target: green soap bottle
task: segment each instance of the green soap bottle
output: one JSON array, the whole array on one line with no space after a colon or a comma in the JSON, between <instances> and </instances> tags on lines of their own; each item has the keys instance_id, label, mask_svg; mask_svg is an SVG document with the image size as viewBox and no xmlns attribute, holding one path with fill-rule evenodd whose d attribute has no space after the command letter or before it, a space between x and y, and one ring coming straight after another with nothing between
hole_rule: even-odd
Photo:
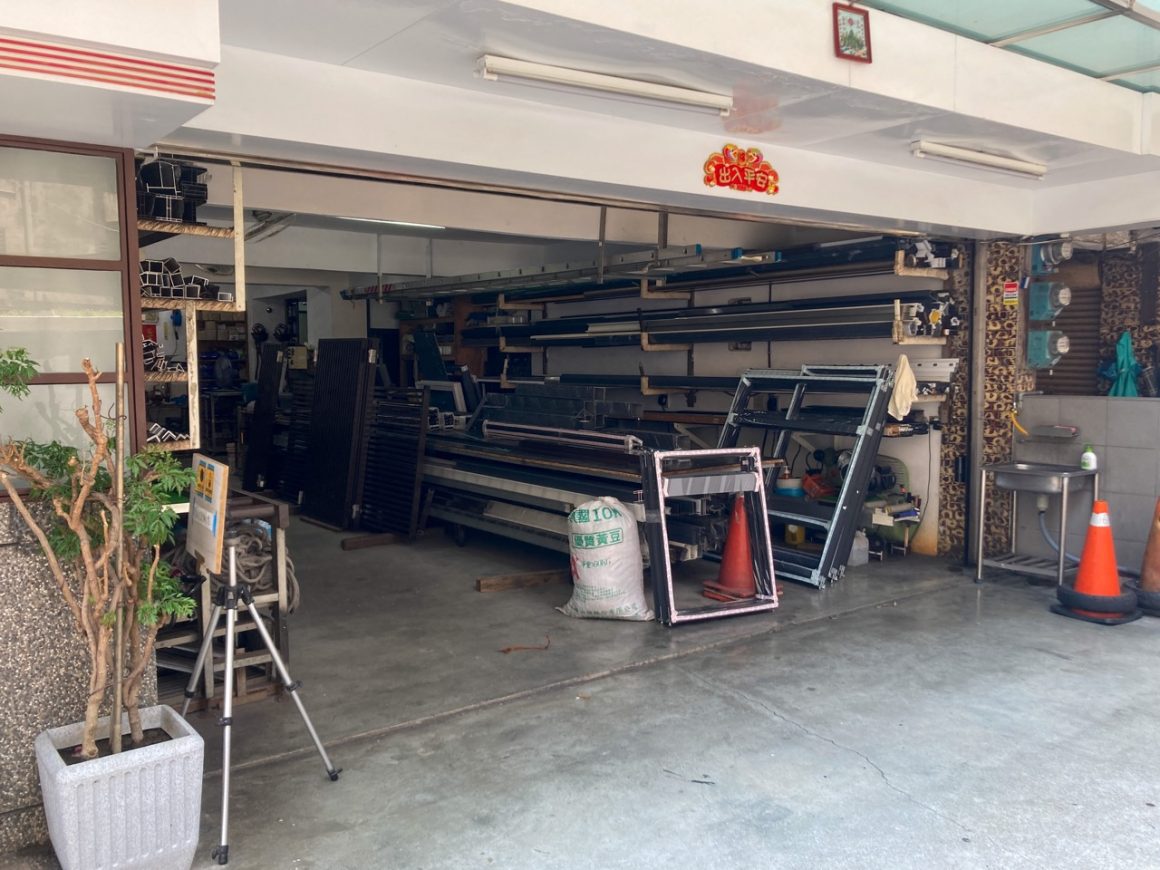
<instances>
[{"instance_id":1,"label":"green soap bottle","mask_svg":"<svg viewBox=\"0 0 1160 870\"><path fill-rule=\"evenodd\" d=\"M1084 470L1097 470L1097 458L1095 453L1091 444L1085 444L1084 451L1081 456L1080 461L1080 467Z\"/></svg>"}]
</instances>

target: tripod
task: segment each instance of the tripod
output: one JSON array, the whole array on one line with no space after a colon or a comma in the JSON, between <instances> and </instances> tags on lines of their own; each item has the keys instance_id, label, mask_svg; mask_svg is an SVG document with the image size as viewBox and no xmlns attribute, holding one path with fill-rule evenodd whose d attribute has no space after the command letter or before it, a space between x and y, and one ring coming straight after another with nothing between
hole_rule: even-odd
<instances>
[{"instance_id":1,"label":"tripod","mask_svg":"<svg viewBox=\"0 0 1160 870\"><path fill-rule=\"evenodd\" d=\"M290 695L321 757L330 780L337 780L341 771L332 764L297 692L301 683L293 680L254 604L251 589L247 586L237 587L236 551L239 539L226 539L229 557L228 584L217 589L213 611L186 690L181 715L185 718L195 693L197 682L210 656L214 635L223 610L226 614L225 664L223 694L223 714L219 721L223 729L222 804L221 842L211 853L219 865L228 864L229 854L228 836L231 741L237 613L240 606L246 607L270 655L284 687Z\"/></svg>"}]
</instances>

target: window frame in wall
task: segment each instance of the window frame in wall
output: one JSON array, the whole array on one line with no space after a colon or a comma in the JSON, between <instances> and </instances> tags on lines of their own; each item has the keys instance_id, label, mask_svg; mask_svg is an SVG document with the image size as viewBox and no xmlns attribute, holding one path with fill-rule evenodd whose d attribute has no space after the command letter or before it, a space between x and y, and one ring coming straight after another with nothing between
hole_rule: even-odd
<instances>
[{"instance_id":1,"label":"window frame in wall","mask_svg":"<svg viewBox=\"0 0 1160 870\"><path fill-rule=\"evenodd\" d=\"M0 136L0 147L52 153L91 156L110 159L115 169L119 238L118 256L114 259L27 255L0 253L0 267L30 268L65 271L118 273L121 291L123 338L126 350L126 372L127 426L130 437L130 449L136 450L145 444L144 406L138 399L137 385L143 382L141 335L141 312L138 284L138 249L135 165L133 151L116 147L6 136ZM31 381L32 386L83 384L88 382L77 357L75 370L39 373ZM115 383L115 371L102 371L99 382L104 384ZM21 433L5 433L19 438ZM80 354L87 349L78 348Z\"/></svg>"}]
</instances>

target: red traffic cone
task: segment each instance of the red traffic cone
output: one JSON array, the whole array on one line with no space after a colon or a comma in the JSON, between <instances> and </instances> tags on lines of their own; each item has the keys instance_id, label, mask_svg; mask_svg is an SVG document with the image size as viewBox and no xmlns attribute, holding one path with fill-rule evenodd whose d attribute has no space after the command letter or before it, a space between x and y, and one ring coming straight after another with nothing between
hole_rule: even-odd
<instances>
[{"instance_id":1,"label":"red traffic cone","mask_svg":"<svg viewBox=\"0 0 1160 870\"><path fill-rule=\"evenodd\" d=\"M1160 500L1158 500L1156 506L1142 561L1139 585L1141 590L1151 593L1160 593Z\"/></svg>"},{"instance_id":2,"label":"red traffic cone","mask_svg":"<svg viewBox=\"0 0 1160 870\"><path fill-rule=\"evenodd\" d=\"M1091 519L1074 587L1060 586L1057 590L1058 604L1052 606L1050 610L1061 615L1101 624L1115 625L1139 619L1142 613L1136 609L1137 599L1135 592L1130 590L1126 592L1121 587L1115 554L1114 543L1106 501L1096 500L1093 504Z\"/></svg>"},{"instance_id":3,"label":"red traffic cone","mask_svg":"<svg viewBox=\"0 0 1160 870\"><path fill-rule=\"evenodd\" d=\"M720 601L730 601L741 600L755 597L757 592L751 550L747 512L743 494L737 492L733 505L717 582L707 581L703 584L703 596Z\"/></svg>"},{"instance_id":4,"label":"red traffic cone","mask_svg":"<svg viewBox=\"0 0 1160 870\"><path fill-rule=\"evenodd\" d=\"M1139 606L1146 615L1160 617L1160 500L1158 500L1156 506L1142 561L1137 592Z\"/></svg>"}]
</instances>

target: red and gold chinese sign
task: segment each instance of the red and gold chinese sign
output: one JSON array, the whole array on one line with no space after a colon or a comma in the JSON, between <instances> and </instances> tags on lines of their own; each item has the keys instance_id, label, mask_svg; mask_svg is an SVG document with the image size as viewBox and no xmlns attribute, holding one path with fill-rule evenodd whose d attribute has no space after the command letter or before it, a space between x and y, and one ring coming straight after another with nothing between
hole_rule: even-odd
<instances>
[{"instance_id":1,"label":"red and gold chinese sign","mask_svg":"<svg viewBox=\"0 0 1160 870\"><path fill-rule=\"evenodd\" d=\"M762 154L761 150L754 148L743 148L734 144L726 144L720 152L713 153L704 164L704 185L711 187L725 187L735 190L747 192L757 192L775 196L779 190L779 176Z\"/></svg>"}]
</instances>

